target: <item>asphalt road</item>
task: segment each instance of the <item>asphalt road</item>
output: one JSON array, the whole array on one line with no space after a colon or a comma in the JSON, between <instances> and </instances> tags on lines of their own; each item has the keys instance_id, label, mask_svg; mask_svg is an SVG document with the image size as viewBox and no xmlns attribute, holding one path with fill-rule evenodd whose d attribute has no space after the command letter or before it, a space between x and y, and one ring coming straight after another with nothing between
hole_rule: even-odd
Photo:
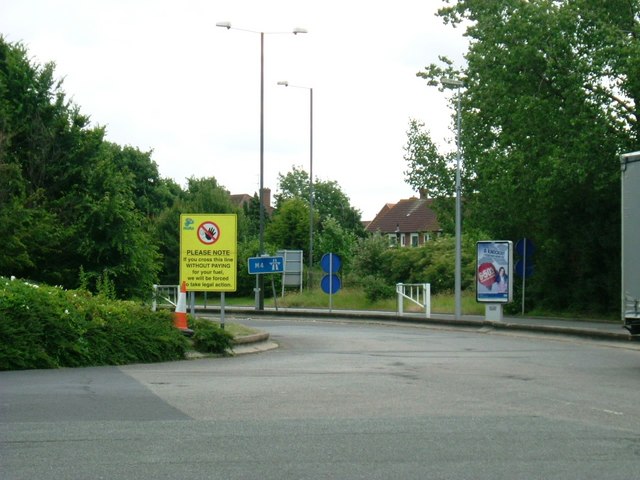
<instances>
[{"instance_id":1,"label":"asphalt road","mask_svg":"<svg viewBox=\"0 0 640 480\"><path fill-rule=\"evenodd\" d=\"M280 348L258 354L145 365L0 373L0 478L5 479L555 479L631 479L640 477L640 419L639 410L640 352L635 344L609 344L583 339L541 336L519 332L497 332L404 325L266 319L245 322L269 332Z\"/></svg>"}]
</instances>

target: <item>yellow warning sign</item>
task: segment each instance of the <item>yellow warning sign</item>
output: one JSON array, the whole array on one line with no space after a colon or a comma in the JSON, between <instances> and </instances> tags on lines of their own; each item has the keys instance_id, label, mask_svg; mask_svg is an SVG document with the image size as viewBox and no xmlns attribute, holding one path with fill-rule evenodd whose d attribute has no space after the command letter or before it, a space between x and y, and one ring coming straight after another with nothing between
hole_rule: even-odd
<instances>
[{"instance_id":1,"label":"yellow warning sign","mask_svg":"<svg viewBox=\"0 0 640 480\"><path fill-rule=\"evenodd\" d=\"M235 292L237 287L237 216L233 214L180 214L180 276L179 283L186 282L187 291L196 291Z\"/></svg>"}]
</instances>

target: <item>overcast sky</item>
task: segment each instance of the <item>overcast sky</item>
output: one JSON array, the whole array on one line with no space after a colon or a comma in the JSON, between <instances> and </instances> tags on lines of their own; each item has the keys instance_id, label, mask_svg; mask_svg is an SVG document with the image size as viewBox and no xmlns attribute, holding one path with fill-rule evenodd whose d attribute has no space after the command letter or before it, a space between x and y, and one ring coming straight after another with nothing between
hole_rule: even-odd
<instances>
[{"instance_id":1,"label":"overcast sky","mask_svg":"<svg viewBox=\"0 0 640 480\"><path fill-rule=\"evenodd\" d=\"M451 108L447 101L451 93L437 91L415 75L444 53L461 66L467 46L462 30L443 25L434 12L444 4L439 0L397 0L393 2L311 0L0 0L0 31L9 42L23 41L35 63L55 62L57 75L64 78L63 89L95 124L106 127L108 141L152 151L162 177L171 177L184 186L186 177L214 177L232 193L255 193L259 189L260 89L260 34L216 27L217 22L228 21L235 27L264 33L264 185L276 193L278 174L287 174L295 165L309 172L309 89L277 86L278 80L313 89L313 177L323 181L336 181L365 220L371 220L384 204L417 195L405 181L407 164L403 157L410 118L422 120L436 141L451 149ZM292 32L295 27L307 28L308 34L268 33Z\"/></svg>"}]
</instances>

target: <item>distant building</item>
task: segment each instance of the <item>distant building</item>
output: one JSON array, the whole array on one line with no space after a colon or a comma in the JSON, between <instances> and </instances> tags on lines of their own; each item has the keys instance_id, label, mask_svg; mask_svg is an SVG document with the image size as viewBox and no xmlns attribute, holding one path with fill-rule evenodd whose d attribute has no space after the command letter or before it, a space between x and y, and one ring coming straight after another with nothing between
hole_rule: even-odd
<instances>
[{"instance_id":1,"label":"distant building","mask_svg":"<svg viewBox=\"0 0 640 480\"><path fill-rule=\"evenodd\" d=\"M247 194L230 194L230 199L233 205L240 208L247 204L250 204L254 196ZM266 215L271 216L275 208L271 206L271 189L267 188L263 188L263 199L265 211Z\"/></svg>"},{"instance_id":2,"label":"distant building","mask_svg":"<svg viewBox=\"0 0 640 480\"><path fill-rule=\"evenodd\" d=\"M433 200L421 194L421 198L412 197L408 199L403 199L394 204L389 203L385 204L373 220L365 226L365 231L372 233L378 232L383 235L388 237L390 246L415 247L422 245L439 235L441 231L435 212L431 208Z\"/></svg>"}]
</instances>

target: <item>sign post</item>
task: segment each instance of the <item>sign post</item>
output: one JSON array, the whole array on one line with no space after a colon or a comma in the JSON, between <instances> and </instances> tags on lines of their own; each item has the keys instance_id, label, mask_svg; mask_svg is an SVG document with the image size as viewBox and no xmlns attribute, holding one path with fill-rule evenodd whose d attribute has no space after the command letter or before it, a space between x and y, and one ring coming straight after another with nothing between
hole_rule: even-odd
<instances>
[{"instance_id":1,"label":"sign post","mask_svg":"<svg viewBox=\"0 0 640 480\"><path fill-rule=\"evenodd\" d=\"M262 275L268 273L274 274L275 273L284 273L285 269L285 261L284 257L278 256L269 256L266 255L258 257L249 257L247 261L248 271L249 274L258 275ZM273 294L276 311L278 310L277 303L277 298L275 292L275 283L274 285L273 274L271 277Z\"/></svg>"},{"instance_id":2,"label":"sign post","mask_svg":"<svg viewBox=\"0 0 640 480\"><path fill-rule=\"evenodd\" d=\"M284 296L287 287L294 287L299 288L299 291L302 292L303 286L303 279L304 259L302 250L288 250L278 250L275 255L284 257L284 270L282 280L282 296Z\"/></svg>"},{"instance_id":3,"label":"sign post","mask_svg":"<svg viewBox=\"0 0 640 480\"><path fill-rule=\"evenodd\" d=\"M332 295L338 292L341 287L341 280L334 272L339 271L342 262L339 255L332 253L327 253L322 256L321 260L321 264L323 271L328 274L322 278L321 285L322 290L329 295L329 311L332 312Z\"/></svg>"},{"instance_id":4,"label":"sign post","mask_svg":"<svg viewBox=\"0 0 640 480\"><path fill-rule=\"evenodd\" d=\"M534 270L534 264L531 258L535 250L535 246L531 240L527 238L523 238L516 243L516 252L520 255L521 259L518 260L515 265L515 269L517 274L522 277L522 298L521 313L524 317L525 305L525 301L526 279L532 275Z\"/></svg>"}]
</instances>

